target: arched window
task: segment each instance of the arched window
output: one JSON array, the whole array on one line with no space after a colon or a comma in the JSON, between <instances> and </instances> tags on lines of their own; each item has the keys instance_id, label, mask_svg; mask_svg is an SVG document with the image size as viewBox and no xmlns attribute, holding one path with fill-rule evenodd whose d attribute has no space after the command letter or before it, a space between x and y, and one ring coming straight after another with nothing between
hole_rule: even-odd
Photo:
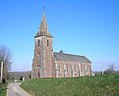
<instances>
[{"instance_id":1,"label":"arched window","mask_svg":"<svg viewBox=\"0 0 119 96\"><path fill-rule=\"evenodd\" d=\"M78 71L76 70L76 66L74 64L74 72Z\"/></svg>"},{"instance_id":2,"label":"arched window","mask_svg":"<svg viewBox=\"0 0 119 96\"><path fill-rule=\"evenodd\" d=\"M38 46L40 46L40 40L38 40Z\"/></svg>"},{"instance_id":3,"label":"arched window","mask_svg":"<svg viewBox=\"0 0 119 96\"><path fill-rule=\"evenodd\" d=\"M71 77L74 77L74 65L72 63L71 68Z\"/></svg>"},{"instance_id":4,"label":"arched window","mask_svg":"<svg viewBox=\"0 0 119 96\"><path fill-rule=\"evenodd\" d=\"M49 40L47 40L47 48L49 45Z\"/></svg>"},{"instance_id":5,"label":"arched window","mask_svg":"<svg viewBox=\"0 0 119 96\"><path fill-rule=\"evenodd\" d=\"M59 73L58 71L59 75L61 71L60 65L58 69Z\"/></svg>"},{"instance_id":6,"label":"arched window","mask_svg":"<svg viewBox=\"0 0 119 96\"><path fill-rule=\"evenodd\" d=\"M68 64L66 68L67 68L67 74L68 72Z\"/></svg>"},{"instance_id":7,"label":"arched window","mask_svg":"<svg viewBox=\"0 0 119 96\"><path fill-rule=\"evenodd\" d=\"M79 76L81 76L81 66L79 62L78 66L79 72Z\"/></svg>"}]
</instances>

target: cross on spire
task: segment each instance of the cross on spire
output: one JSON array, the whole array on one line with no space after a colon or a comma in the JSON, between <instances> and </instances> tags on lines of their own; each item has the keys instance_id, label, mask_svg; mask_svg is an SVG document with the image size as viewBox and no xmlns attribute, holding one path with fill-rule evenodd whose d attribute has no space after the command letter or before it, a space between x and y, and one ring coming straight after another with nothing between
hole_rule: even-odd
<instances>
[{"instance_id":1,"label":"cross on spire","mask_svg":"<svg viewBox=\"0 0 119 96\"><path fill-rule=\"evenodd\" d=\"M45 6L43 6L43 16L45 16Z\"/></svg>"},{"instance_id":2,"label":"cross on spire","mask_svg":"<svg viewBox=\"0 0 119 96\"><path fill-rule=\"evenodd\" d=\"M41 23L39 29L39 31L35 37L44 36L52 37L52 36L48 31L48 27L46 19L45 10L45 6L43 6L42 14L42 18Z\"/></svg>"},{"instance_id":3,"label":"cross on spire","mask_svg":"<svg viewBox=\"0 0 119 96\"><path fill-rule=\"evenodd\" d=\"M45 14L45 7L43 7L43 12L42 19L40 27L40 33L47 34L48 34L48 27Z\"/></svg>"}]
</instances>

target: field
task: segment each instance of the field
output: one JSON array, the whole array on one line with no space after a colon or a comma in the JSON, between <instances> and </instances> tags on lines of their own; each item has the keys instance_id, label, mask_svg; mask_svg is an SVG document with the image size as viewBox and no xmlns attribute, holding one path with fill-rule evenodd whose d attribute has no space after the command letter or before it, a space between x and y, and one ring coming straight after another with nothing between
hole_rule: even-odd
<instances>
[{"instance_id":1,"label":"field","mask_svg":"<svg viewBox=\"0 0 119 96\"><path fill-rule=\"evenodd\" d=\"M104 75L92 77L87 77L71 78L61 78L57 79L59 78L51 79L34 79L28 80L23 83L22 83L21 87L22 87L29 92L34 96L119 96L119 75L117 74L113 74L115 75Z\"/></svg>"},{"instance_id":2,"label":"field","mask_svg":"<svg viewBox=\"0 0 119 96\"><path fill-rule=\"evenodd\" d=\"M8 85L4 84L0 84L0 96L6 96L6 86Z\"/></svg>"}]
</instances>

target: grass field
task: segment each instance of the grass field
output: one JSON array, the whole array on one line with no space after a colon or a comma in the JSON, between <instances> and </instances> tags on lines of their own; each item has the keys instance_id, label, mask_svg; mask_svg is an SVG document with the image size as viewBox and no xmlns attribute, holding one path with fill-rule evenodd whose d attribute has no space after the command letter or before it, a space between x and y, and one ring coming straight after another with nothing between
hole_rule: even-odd
<instances>
[{"instance_id":1,"label":"grass field","mask_svg":"<svg viewBox=\"0 0 119 96\"><path fill-rule=\"evenodd\" d=\"M6 96L6 86L8 85L4 84L0 84L0 96Z\"/></svg>"},{"instance_id":2,"label":"grass field","mask_svg":"<svg viewBox=\"0 0 119 96\"><path fill-rule=\"evenodd\" d=\"M71 78L62 78L56 79L58 78L52 79L33 79L25 81L21 86L22 87L29 92L34 96L119 96L119 75L117 74L113 75L104 75L92 77L87 77Z\"/></svg>"}]
</instances>

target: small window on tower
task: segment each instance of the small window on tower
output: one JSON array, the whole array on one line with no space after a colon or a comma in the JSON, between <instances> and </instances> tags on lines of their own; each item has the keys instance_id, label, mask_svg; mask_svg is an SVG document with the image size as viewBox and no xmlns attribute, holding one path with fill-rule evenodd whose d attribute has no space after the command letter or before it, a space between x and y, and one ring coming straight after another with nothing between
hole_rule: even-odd
<instances>
[{"instance_id":1,"label":"small window on tower","mask_svg":"<svg viewBox=\"0 0 119 96\"><path fill-rule=\"evenodd\" d=\"M49 46L49 40L47 40L47 46Z\"/></svg>"},{"instance_id":2,"label":"small window on tower","mask_svg":"<svg viewBox=\"0 0 119 96\"><path fill-rule=\"evenodd\" d=\"M38 40L38 46L40 46L40 40Z\"/></svg>"}]
</instances>

